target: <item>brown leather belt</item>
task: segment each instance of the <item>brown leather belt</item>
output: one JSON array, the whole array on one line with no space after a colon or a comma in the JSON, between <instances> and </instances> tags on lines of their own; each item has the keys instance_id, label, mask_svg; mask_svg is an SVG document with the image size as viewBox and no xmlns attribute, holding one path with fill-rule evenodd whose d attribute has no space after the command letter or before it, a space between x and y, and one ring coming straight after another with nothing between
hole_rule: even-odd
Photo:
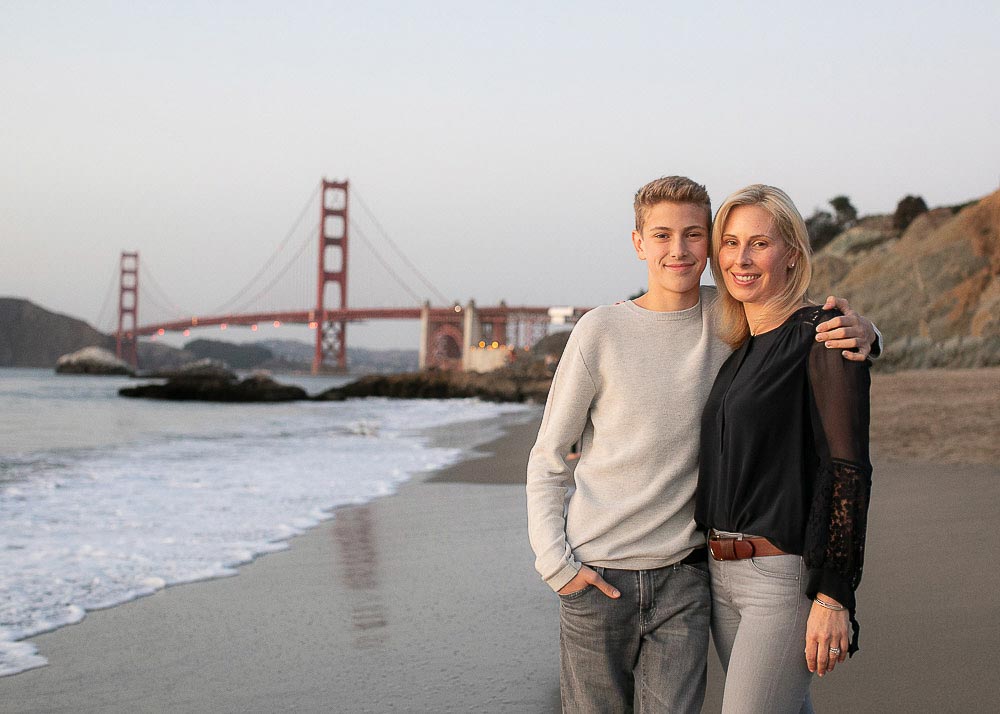
<instances>
[{"instance_id":1,"label":"brown leather belt","mask_svg":"<svg viewBox=\"0 0 1000 714\"><path fill-rule=\"evenodd\" d=\"M739 560L757 557L780 555L788 555L765 538L761 537L727 537L711 535L708 541L709 548L713 558L718 561Z\"/></svg>"}]
</instances>

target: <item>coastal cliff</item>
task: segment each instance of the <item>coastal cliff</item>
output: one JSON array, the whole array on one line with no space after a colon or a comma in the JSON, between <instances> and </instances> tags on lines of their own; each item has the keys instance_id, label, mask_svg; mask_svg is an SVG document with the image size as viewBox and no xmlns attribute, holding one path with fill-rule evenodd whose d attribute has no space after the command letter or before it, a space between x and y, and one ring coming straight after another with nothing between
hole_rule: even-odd
<instances>
[{"instance_id":1,"label":"coastal cliff","mask_svg":"<svg viewBox=\"0 0 1000 714\"><path fill-rule=\"evenodd\" d=\"M54 367L60 356L91 346L114 350L113 339L95 329L82 320L69 316L49 311L25 299L9 297L0 297L0 367Z\"/></svg>"},{"instance_id":2,"label":"coastal cliff","mask_svg":"<svg viewBox=\"0 0 1000 714\"><path fill-rule=\"evenodd\" d=\"M78 318L48 310L26 299L0 296L0 367L55 368L60 357L88 347L97 347L113 353L115 349L115 337L103 333ZM141 341L138 346L140 363L144 369L159 369L179 366L196 358L193 354L163 344Z\"/></svg>"},{"instance_id":3,"label":"coastal cliff","mask_svg":"<svg viewBox=\"0 0 1000 714\"><path fill-rule=\"evenodd\" d=\"M920 213L902 230L894 225L893 216L874 216L862 219L817 252L814 259L814 274L810 294L818 300L831 293L849 298L853 307L878 323L888 341L886 355L875 364L880 369L940 367L979 367L1000 365L1000 190L979 200L958 208L939 208Z\"/></svg>"}]
</instances>

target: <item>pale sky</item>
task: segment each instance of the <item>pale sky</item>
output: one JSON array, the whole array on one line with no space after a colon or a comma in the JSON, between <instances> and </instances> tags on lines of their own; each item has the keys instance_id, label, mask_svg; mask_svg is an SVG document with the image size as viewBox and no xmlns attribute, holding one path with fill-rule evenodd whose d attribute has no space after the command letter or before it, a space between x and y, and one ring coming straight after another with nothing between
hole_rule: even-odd
<instances>
[{"instance_id":1,"label":"pale sky","mask_svg":"<svg viewBox=\"0 0 1000 714\"><path fill-rule=\"evenodd\" d=\"M167 299L192 312L204 312L234 296L276 250L321 177L349 178L388 234L448 300L537 305L594 305L619 300L645 284L645 270L630 248L633 192L661 174L686 174L706 184L716 204L747 183L762 182L785 188L806 216L836 194L847 194L862 213L891 212L904 194L920 193L931 206L963 202L996 190L1000 181L1000 4L993 2L800 3L423 2L0 2L0 291L97 323L122 249L136 249ZM357 246L351 270L351 305L401 304L399 286ZM416 347L416 327L352 327L350 345ZM310 211L286 251L308 241L316 216ZM315 247L306 247L301 271L315 270ZM432 297L411 274L398 269L420 294ZM362 224L370 241L380 237L370 223ZM220 338L210 329L192 336Z\"/></svg>"}]
</instances>

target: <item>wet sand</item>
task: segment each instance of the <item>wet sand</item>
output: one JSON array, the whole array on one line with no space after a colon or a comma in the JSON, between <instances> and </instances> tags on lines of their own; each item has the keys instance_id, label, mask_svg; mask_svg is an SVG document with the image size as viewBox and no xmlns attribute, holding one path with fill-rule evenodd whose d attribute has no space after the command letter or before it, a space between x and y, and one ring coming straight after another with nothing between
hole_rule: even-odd
<instances>
[{"instance_id":1,"label":"wet sand","mask_svg":"<svg viewBox=\"0 0 1000 714\"><path fill-rule=\"evenodd\" d=\"M338 511L334 519L293 540L290 549L239 568L239 576L169 588L156 595L87 616L83 622L33 639L50 666L0 680L1 712L320 712L409 711L558 712L558 601L534 573L525 531L523 468L538 425L536 421L511 427L506 436L478 450L484 455L404 486L397 495ZM990 711L1000 699L1000 684L994 675L995 636L1000 622L1000 570L994 567L990 536L1000 525L1000 469L995 463L938 465L883 459L878 441L865 577L858 594L862 652L829 676L813 683L817 711L895 712ZM705 712L719 712L723 683L713 654ZM979 427L999 434L1000 411L993 408ZM439 441L462 444L461 430L438 433ZM908 410L932 407L932 396Z\"/></svg>"}]
</instances>

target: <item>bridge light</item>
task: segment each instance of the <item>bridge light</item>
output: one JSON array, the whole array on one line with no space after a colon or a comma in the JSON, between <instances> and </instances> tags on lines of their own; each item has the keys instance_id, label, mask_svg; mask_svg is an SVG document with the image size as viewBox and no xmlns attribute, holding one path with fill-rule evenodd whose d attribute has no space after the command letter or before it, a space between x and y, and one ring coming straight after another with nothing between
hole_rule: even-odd
<instances>
[{"instance_id":1,"label":"bridge light","mask_svg":"<svg viewBox=\"0 0 1000 714\"><path fill-rule=\"evenodd\" d=\"M164 328L160 328L159 330L158 328L157 334L162 336L163 334L164 336L165 332Z\"/></svg>"},{"instance_id":2,"label":"bridge light","mask_svg":"<svg viewBox=\"0 0 1000 714\"><path fill-rule=\"evenodd\" d=\"M491 348L493 349L497 349L499 347L499 343L497 341L493 341L491 344Z\"/></svg>"},{"instance_id":3,"label":"bridge light","mask_svg":"<svg viewBox=\"0 0 1000 714\"><path fill-rule=\"evenodd\" d=\"M222 323L221 325L220 323L220 329L222 330L226 330L228 326L226 323Z\"/></svg>"},{"instance_id":4,"label":"bridge light","mask_svg":"<svg viewBox=\"0 0 1000 714\"><path fill-rule=\"evenodd\" d=\"M457 304L455 305L454 306L454 310L456 313L460 313L462 310L461 306Z\"/></svg>"},{"instance_id":5,"label":"bridge light","mask_svg":"<svg viewBox=\"0 0 1000 714\"><path fill-rule=\"evenodd\" d=\"M281 322L277 320L276 319L273 323L273 325L276 329L277 328L281 326Z\"/></svg>"},{"instance_id":6,"label":"bridge light","mask_svg":"<svg viewBox=\"0 0 1000 714\"><path fill-rule=\"evenodd\" d=\"M481 348L485 348L486 344L485 341L480 341L478 345L480 349Z\"/></svg>"},{"instance_id":7,"label":"bridge light","mask_svg":"<svg viewBox=\"0 0 1000 714\"><path fill-rule=\"evenodd\" d=\"M192 317L191 322L191 323L193 326L197 326L198 324L198 318L196 317Z\"/></svg>"},{"instance_id":8,"label":"bridge light","mask_svg":"<svg viewBox=\"0 0 1000 714\"><path fill-rule=\"evenodd\" d=\"M252 326L251 324L251 329L254 333L255 332L258 330L258 326L257 324L253 324Z\"/></svg>"},{"instance_id":9,"label":"bridge light","mask_svg":"<svg viewBox=\"0 0 1000 714\"><path fill-rule=\"evenodd\" d=\"M318 325L318 323L314 321L308 323L309 330L310 329L317 329Z\"/></svg>"},{"instance_id":10,"label":"bridge light","mask_svg":"<svg viewBox=\"0 0 1000 714\"><path fill-rule=\"evenodd\" d=\"M183 332L183 336L189 336L190 334L190 329L185 329Z\"/></svg>"}]
</instances>

